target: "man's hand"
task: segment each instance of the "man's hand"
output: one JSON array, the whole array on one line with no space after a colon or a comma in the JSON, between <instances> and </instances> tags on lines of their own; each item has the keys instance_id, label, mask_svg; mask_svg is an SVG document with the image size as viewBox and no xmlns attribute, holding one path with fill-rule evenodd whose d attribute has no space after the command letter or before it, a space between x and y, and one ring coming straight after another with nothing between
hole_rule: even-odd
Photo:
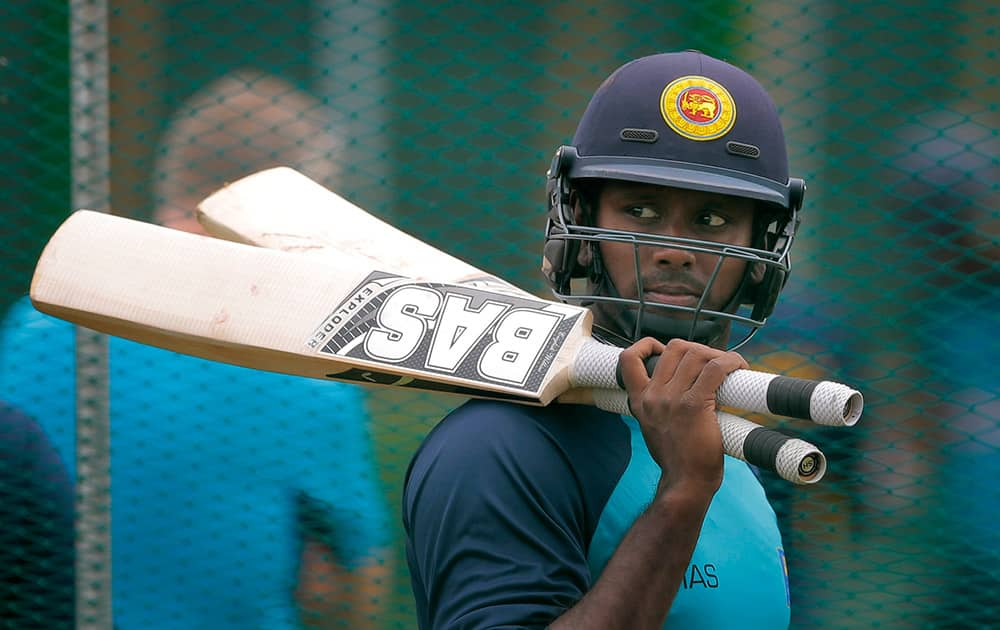
<instances>
[{"instance_id":1,"label":"man's hand","mask_svg":"<svg viewBox=\"0 0 1000 630\"><path fill-rule=\"evenodd\" d=\"M675 339L665 345L652 338L644 338L625 350L621 356L622 375L632 411L638 420L649 451L664 472L660 484L661 492L669 487L686 487L713 495L721 484L723 473L723 452L721 434L716 415L717 408L716 393L726 377L735 370L749 368L747 363L739 353L724 351L693 342ZM647 375L644 360L658 353L660 357L653 374Z\"/></svg>"},{"instance_id":2,"label":"man's hand","mask_svg":"<svg viewBox=\"0 0 1000 630\"><path fill-rule=\"evenodd\" d=\"M649 452L663 472L655 498L622 539L597 582L579 602L551 624L551 628L662 628L699 538L704 518L724 475L721 432L716 415L716 392L728 374L748 365L741 355L686 341L672 340L666 345L652 338L643 338L621 353L620 365L632 412L637 417ZM654 355L661 355L652 375L647 374L644 360Z\"/></svg>"}]
</instances>

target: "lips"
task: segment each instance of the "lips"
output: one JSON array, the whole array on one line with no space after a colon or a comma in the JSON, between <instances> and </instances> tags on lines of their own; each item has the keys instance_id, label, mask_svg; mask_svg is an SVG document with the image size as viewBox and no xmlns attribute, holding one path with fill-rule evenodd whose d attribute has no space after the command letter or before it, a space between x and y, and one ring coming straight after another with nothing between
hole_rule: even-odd
<instances>
[{"instance_id":1,"label":"lips","mask_svg":"<svg viewBox=\"0 0 1000 630\"><path fill-rule=\"evenodd\" d=\"M687 285L672 284L668 285L658 285L644 289L644 299L649 302L680 306L695 307L702 297L702 290Z\"/></svg>"}]
</instances>

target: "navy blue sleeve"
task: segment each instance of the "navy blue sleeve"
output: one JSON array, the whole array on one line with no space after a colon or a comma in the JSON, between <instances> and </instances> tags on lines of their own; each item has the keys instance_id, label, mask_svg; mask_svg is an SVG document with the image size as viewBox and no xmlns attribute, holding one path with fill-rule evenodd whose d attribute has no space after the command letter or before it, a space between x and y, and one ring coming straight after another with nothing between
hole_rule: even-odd
<instances>
[{"instance_id":1,"label":"navy blue sleeve","mask_svg":"<svg viewBox=\"0 0 1000 630\"><path fill-rule=\"evenodd\" d=\"M72 628L74 616L74 571L73 490L67 469L40 426L32 418L0 402L0 503L3 507L0 528L0 607L4 612L4 618L22 628Z\"/></svg>"},{"instance_id":2,"label":"navy blue sleeve","mask_svg":"<svg viewBox=\"0 0 1000 630\"><path fill-rule=\"evenodd\" d=\"M407 474L403 500L403 520L407 535L407 556L421 629L543 628L579 600L592 583L587 562L588 546L604 505L629 461L628 431L618 417L587 407L559 405L542 408L473 400L452 413L432 431L414 457Z\"/></svg>"}]
</instances>

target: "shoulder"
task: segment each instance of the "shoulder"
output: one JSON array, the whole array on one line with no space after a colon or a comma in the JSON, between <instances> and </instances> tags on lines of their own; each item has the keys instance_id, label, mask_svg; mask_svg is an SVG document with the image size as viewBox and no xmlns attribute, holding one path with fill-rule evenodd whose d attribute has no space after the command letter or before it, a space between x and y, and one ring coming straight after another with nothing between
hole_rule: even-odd
<instances>
[{"instance_id":1,"label":"shoulder","mask_svg":"<svg viewBox=\"0 0 1000 630\"><path fill-rule=\"evenodd\" d=\"M527 432L540 434L562 443L599 439L608 433L621 432L623 436L628 433L618 416L589 406L555 404L545 407L488 400L474 400L465 403L446 416L429 435L457 433L499 438L521 437Z\"/></svg>"},{"instance_id":2,"label":"shoulder","mask_svg":"<svg viewBox=\"0 0 1000 630\"><path fill-rule=\"evenodd\" d=\"M556 456L565 463L575 461L580 453L598 451L597 445L628 441L628 430L617 416L588 406L568 405L555 405L540 407L485 400L472 400L457 408L432 429L415 455L414 463L429 455L438 460L443 458L482 464L484 457L495 458L513 457L518 467L545 467L548 461L539 456Z\"/></svg>"},{"instance_id":3,"label":"shoulder","mask_svg":"<svg viewBox=\"0 0 1000 630\"><path fill-rule=\"evenodd\" d=\"M0 401L0 459L10 465L4 467L6 473L24 483L37 485L51 483L68 485L68 478L63 463L48 436L42 427L34 418L5 402Z\"/></svg>"},{"instance_id":4,"label":"shoulder","mask_svg":"<svg viewBox=\"0 0 1000 630\"><path fill-rule=\"evenodd\" d=\"M631 454L629 429L618 416L588 406L552 405L544 408L495 401L473 400L459 407L432 429L411 460L404 483L404 504L406 510L414 509L418 499L427 505L457 497L471 505L500 497L513 504L527 500L543 505L546 511L581 514L588 520L596 519L610 493L627 467Z\"/></svg>"},{"instance_id":5,"label":"shoulder","mask_svg":"<svg viewBox=\"0 0 1000 630\"><path fill-rule=\"evenodd\" d=\"M38 442L43 436L41 428L32 418L6 403L0 401L0 453L3 453L3 460L7 462L22 458L22 454L29 445Z\"/></svg>"},{"instance_id":6,"label":"shoulder","mask_svg":"<svg viewBox=\"0 0 1000 630\"><path fill-rule=\"evenodd\" d=\"M406 550L418 613L428 626L443 627L459 620L469 627L524 627L526 620L550 620L581 597L591 579L586 556L601 513L630 456L629 431L619 417L587 406L557 405L542 408L491 401L470 401L452 412L430 432L410 463L403 495L403 524L407 539Z\"/></svg>"}]
</instances>

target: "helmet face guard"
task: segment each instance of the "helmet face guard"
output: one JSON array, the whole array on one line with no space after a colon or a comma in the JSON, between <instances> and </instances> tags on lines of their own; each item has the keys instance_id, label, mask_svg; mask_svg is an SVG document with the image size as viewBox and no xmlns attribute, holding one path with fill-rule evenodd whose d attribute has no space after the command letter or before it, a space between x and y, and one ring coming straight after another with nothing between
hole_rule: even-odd
<instances>
[{"instance_id":1,"label":"helmet face guard","mask_svg":"<svg viewBox=\"0 0 1000 630\"><path fill-rule=\"evenodd\" d=\"M559 147L547 175L548 216L542 270L555 296L562 301L591 307L597 317L597 335L623 346L649 334L662 340L680 337L716 346L734 328L740 331L731 347L739 347L764 325L791 270L790 253L805 187L803 180L788 177L783 133L773 105L761 86L740 69L694 52L653 55L628 63L610 76L595 94L580 123L572 145ZM746 246L645 233L603 229L593 224L593 210L580 195L587 182L613 180L668 186L756 200L753 242ZM691 307L656 303L644 299L639 262L641 247L671 248L717 257L715 268L697 304ZM599 254L601 242L633 245L638 298L623 298L606 273ZM743 260L747 266L740 286L724 308L710 309L705 302L725 260ZM590 248L590 262L584 267L577 256L583 248Z\"/></svg>"}]
</instances>

